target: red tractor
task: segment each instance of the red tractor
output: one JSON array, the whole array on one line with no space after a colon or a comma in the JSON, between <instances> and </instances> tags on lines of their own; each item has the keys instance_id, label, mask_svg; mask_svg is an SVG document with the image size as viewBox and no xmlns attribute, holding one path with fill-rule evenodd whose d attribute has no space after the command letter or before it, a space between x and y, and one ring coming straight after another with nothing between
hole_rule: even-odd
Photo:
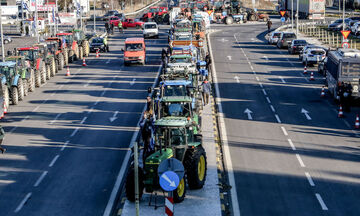
<instances>
[{"instance_id":1,"label":"red tractor","mask_svg":"<svg viewBox=\"0 0 360 216\"><path fill-rule=\"evenodd\" d=\"M77 42L78 41L74 40L73 33L59 33L55 35L60 38L64 41L65 40L67 48L68 48L68 59L70 63L71 63L79 59L80 55L79 47Z\"/></svg>"},{"instance_id":2,"label":"red tractor","mask_svg":"<svg viewBox=\"0 0 360 216\"><path fill-rule=\"evenodd\" d=\"M58 70L62 70L66 64L67 66L68 64L68 52L66 42L62 39L58 37L51 37L46 39L46 43L52 47L53 48L51 51L56 57L57 64L58 66ZM56 44L53 43L56 42ZM51 45L52 44L54 45Z\"/></svg>"},{"instance_id":3,"label":"red tractor","mask_svg":"<svg viewBox=\"0 0 360 216\"><path fill-rule=\"evenodd\" d=\"M149 12L148 12L144 14L143 15L142 20L145 22L151 21L157 16L162 17L166 14L168 13L168 8L166 7L153 6L155 7L150 7L150 8Z\"/></svg>"}]
</instances>

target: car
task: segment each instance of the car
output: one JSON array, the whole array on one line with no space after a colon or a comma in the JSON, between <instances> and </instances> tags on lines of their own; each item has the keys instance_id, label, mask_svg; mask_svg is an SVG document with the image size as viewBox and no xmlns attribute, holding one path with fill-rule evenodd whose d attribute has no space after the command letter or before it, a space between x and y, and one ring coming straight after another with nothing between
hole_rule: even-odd
<instances>
[{"instance_id":1,"label":"car","mask_svg":"<svg viewBox=\"0 0 360 216\"><path fill-rule=\"evenodd\" d=\"M140 21L139 19L135 19L129 18L130 19L125 19L123 23L121 24L123 24L123 28L133 28L133 27L137 28L141 28L143 26L144 22Z\"/></svg>"},{"instance_id":2,"label":"car","mask_svg":"<svg viewBox=\"0 0 360 216\"><path fill-rule=\"evenodd\" d=\"M152 37L159 38L158 25L154 22L146 22L145 24L144 22L143 29L143 37L146 38L150 38Z\"/></svg>"},{"instance_id":3,"label":"car","mask_svg":"<svg viewBox=\"0 0 360 216\"><path fill-rule=\"evenodd\" d=\"M143 65L147 64L146 63L146 47L145 43L144 38L127 38L125 41L125 49L121 49L124 53L124 65L127 66L131 63L140 63Z\"/></svg>"},{"instance_id":4,"label":"car","mask_svg":"<svg viewBox=\"0 0 360 216\"><path fill-rule=\"evenodd\" d=\"M302 63L305 65L310 65L317 64L325 59L326 56L326 52L325 48L321 47L312 47L305 50L305 48L302 55Z\"/></svg>"},{"instance_id":5,"label":"car","mask_svg":"<svg viewBox=\"0 0 360 216\"><path fill-rule=\"evenodd\" d=\"M109 47L107 42L107 38L101 37L96 37L92 39L90 43L90 52L96 52L96 50L99 50L101 52L109 52Z\"/></svg>"},{"instance_id":6,"label":"car","mask_svg":"<svg viewBox=\"0 0 360 216\"><path fill-rule=\"evenodd\" d=\"M271 33L268 39L268 43L271 44L277 44L278 41L280 36L281 36L281 32L277 32L275 31Z\"/></svg>"},{"instance_id":7,"label":"car","mask_svg":"<svg viewBox=\"0 0 360 216\"><path fill-rule=\"evenodd\" d=\"M281 49L285 48L289 48L288 47L292 40L296 39L296 34L292 32L281 32L281 34L277 43L277 47Z\"/></svg>"},{"instance_id":8,"label":"car","mask_svg":"<svg viewBox=\"0 0 360 216\"><path fill-rule=\"evenodd\" d=\"M360 22L356 22L356 24L355 22L351 28L351 32L355 35L357 35L355 36L359 35L360 31Z\"/></svg>"},{"instance_id":9,"label":"car","mask_svg":"<svg viewBox=\"0 0 360 216\"><path fill-rule=\"evenodd\" d=\"M338 31L342 30L343 27L343 19L340 19L336 20L330 24L328 25L328 29L334 31ZM344 20L345 22L345 27L350 24L351 20L352 22L353 20L349 18L347 18Z\"/></svg>"},{"instance_id":10,"label":"car","mask_svg":"<svg viewBox=\"0 0 360 216\"><path fill-rule=\"evenodd\" d=\"M290 54L296 54L300 53L307 44L306 40L300 39L297 39L293 40L288 48L289 55Z\"/></svg>"},{"instance_id":11,"label":"car","mask_svg":"<svg viewBox=\"0 0 360 216\"><path fill-rule=\"evenodd\" d=\"M114 26L118 26L119 22L122 21L119 17L115 16L109 18L109 22L110 26L112 23Z\"/></svg>"}]
</instances>

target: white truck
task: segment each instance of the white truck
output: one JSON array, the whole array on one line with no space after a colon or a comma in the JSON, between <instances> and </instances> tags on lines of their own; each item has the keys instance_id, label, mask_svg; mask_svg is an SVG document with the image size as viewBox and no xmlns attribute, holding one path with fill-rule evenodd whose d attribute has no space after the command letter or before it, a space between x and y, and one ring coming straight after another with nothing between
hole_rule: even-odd
<instances>
[{"instance_id":1,"label":"white truck","mask_svg":"<svg viewBox=\"0 0 360 216\"><path fill-rule=\"evenodd\" d=\"M301 19L324 19L325 7L326 0L299 0L299 17ZM281 3L281 9L289 12L289 16L291 14L292 6L294 7L293 10L295 15L297 7L297 2L298 0L282 0Z\"/></svg>"}]
</instances>

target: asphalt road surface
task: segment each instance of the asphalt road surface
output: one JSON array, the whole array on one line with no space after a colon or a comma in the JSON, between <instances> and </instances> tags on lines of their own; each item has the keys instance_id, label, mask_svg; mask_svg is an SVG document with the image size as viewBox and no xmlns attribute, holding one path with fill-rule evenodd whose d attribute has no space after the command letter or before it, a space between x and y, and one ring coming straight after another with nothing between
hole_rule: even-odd
<instances>
[{"instance_id":1,"label":"asphalt road surface","mask_svg":"<svg viewBox=\"0 0 360 216\"><path fill-rule=\"evenodd\" d=\"M325 99L320 98L321 88L324 82L323 78L315 72L315 81L309 81L309 75L302 75L303 67L296 56L289 56L286 50L282 51L264 41L266 26L262 23L251 24L235 25L228 27L223 25L215 27L217 31L211 34L211 41L222 106L227 137L222 139L227 139L230 155L224 155L232 164L234 180L233 188L236 192L237 202L234 206L240 206L234 211L246 215L358 215L360 211L358 200L360 196L359 135L357 131L352 130L355 119L355 114L359 112L359 107L353 108L351 113L345 113L346 119L337 118L337 106L328 95ZM308 71L315 71L314 67Z\"/></svg>"},{"instance_id":2,"label":"asphalt road surface","mask_svg":"<svg viewBox=\"0 0 360 216\"><path fill-rule=\"evenodd\" d=\"M160 63L161 50L167 43L167 36L165 30L161 30L160 39L146 41L147 49L147 65L126 67L123 64L121 48L126 37L142 37L142 30L133 30L127 29L125 35L121 35L117 32L109 39L110 47L110 53L102 53L99 59L93 53L87 60L88 67L81 67L81 61L70 65L71 76L65 76L66 69L62 71L40 88L28 96L18 106L11 106L10 112L3 120L2 124L6 132L4 145L7 149L6 154L0 155L0 192L1 196L0 203L1 215L98 215L102 215L107 204L117 176L144 106L147 93L147 87L151 86L157 74Z\"/></svg>"}]
</instances>

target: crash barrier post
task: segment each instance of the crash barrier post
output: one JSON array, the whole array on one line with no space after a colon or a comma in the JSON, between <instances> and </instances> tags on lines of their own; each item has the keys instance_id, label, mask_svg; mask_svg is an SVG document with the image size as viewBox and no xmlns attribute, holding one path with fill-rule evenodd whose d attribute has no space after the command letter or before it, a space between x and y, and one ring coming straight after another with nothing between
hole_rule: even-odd
<instances>
[{"instance_id":1,"label":"crash barrier post","mask_svg":"<svg viewBox=\"0 0 360 216\"><path fill-rule=\"evenodd\" d=\"M169 196L165 197L165 212L167 216L173 216L174 214L174 203L173 199L171 195L172 192L169 192Z\"/></svg>"}]
</instances>

